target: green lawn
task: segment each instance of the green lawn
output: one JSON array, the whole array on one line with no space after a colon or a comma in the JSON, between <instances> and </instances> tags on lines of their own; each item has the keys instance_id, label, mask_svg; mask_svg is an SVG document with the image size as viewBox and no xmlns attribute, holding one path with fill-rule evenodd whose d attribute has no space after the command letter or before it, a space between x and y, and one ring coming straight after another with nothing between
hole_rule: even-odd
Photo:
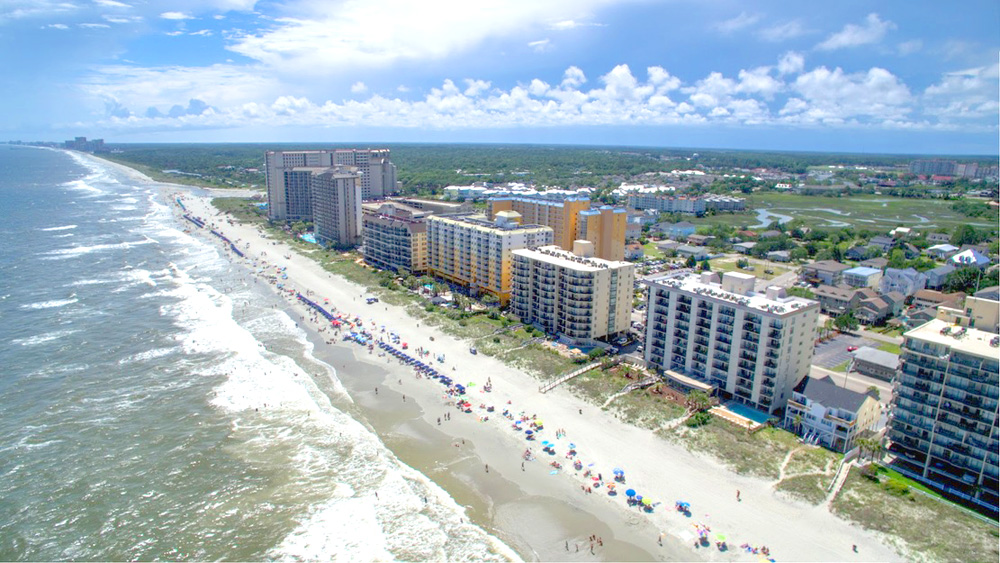
<instances>
[{"instance_id":1,"label":"green lawn","mask_svg":"<svg viewBox=\"0 0 1000 563\"><path fill-rule=\"evenodd\" d=\"M652 242L647 242L647 244L643 245L644 256L649 259L654 260L658 260L663 258L664 256L663 252L656 247L656 243Z\"/></svg>"},{"instance_id":2,"label":"green lawn","mask_svg":"<svg viewBox=\"0 0 1000 563\"><path fill-rule=\"evenodd\" d=\"M855 195L848 197L829 197L765 192L752 195L748 202L756 209L769 209L775 212L805 219L809 226L829 227L840 223L848 223L857 228L878 229L902 226L925 230L937 227L951 228L964 224L995 227L993 223L977 219L970 220L951 209L951 201L932 199L915 199L876 195Z\"/></svg>"},{"instance_id":3,"label":"green lawn","mask_svg":"<svg viewBox=\"0 0 1000 563\"><path fill-rule=\"evenodd\" d=\"M848 368L850 364L850 360L847 360L831 368L830 367L831 371L834 371L842 373L846 373Z\"/></svg>"},{"instance_id":4,"label":"green lawn","mask_svg":"<svg viewBox=\"0 0 1000 563\"><path fill-rule=\"evenodd\" d=\"M899 355L901 353L901 349L900 345L893 343L884 342L879 344L878 349L884 351Z\"/></svg>"}]
</instances>

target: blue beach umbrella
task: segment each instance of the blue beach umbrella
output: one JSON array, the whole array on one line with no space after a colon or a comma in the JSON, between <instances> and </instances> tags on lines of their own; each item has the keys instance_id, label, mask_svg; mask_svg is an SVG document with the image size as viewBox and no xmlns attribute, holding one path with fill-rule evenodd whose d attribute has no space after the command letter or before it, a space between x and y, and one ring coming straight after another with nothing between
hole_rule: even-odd
<instances>
[{"instance_id":1,"label":"blue beach umbrella","mask_svg":"<svg viewBox=\"0 0 1000 563\"><path fill-rule=\"evenodd\" d=\"M634 489L627 489L625 492L626 495L630 497L631 497L635 496L636 492L635 493Z\"/></svg>"}]
</instances>

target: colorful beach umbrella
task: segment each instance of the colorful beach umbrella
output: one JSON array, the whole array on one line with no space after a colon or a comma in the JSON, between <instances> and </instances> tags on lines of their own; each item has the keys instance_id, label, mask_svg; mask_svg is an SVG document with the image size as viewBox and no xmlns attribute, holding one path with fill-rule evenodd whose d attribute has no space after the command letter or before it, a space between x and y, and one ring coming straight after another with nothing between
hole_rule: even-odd
<instances>
[{"instance_id":1,"label":"colorful beach umbrella","mask_svg":"<svg viewBox=\"0 0 1000 563\"><path fill-rule=\"evenodd\" d=\"M636 492L633 490L635 489L627 489L625 493L626 493L627 496L632 497L636 495Z\"/></svg>"}]
</instances>

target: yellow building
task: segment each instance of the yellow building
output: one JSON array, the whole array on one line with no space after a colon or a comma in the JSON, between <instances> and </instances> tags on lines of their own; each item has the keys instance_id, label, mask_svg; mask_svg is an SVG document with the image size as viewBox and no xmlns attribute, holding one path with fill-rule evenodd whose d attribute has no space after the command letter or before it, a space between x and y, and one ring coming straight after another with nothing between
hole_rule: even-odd
<instances>
[{"instance_id":1,"label":"yellow building","mask_svg":"<svg viewBox=\"0 0 1000 563\"><path fill-rule=\"evenodd\" d=\"M501 211L496 213L493 221L488 221L484 215L467 215L433 216L427 218L428 268L432 275L469 289L472 296L484 292L493 294L503 306L509 301L511 286L511 251L519 249L550 245L553 241L553 229L546 226L531 224L520 225L521 217L517 212Z\"/></svg>"},{"instance_id":2,"label":"yellow building","mask_svg":"<svg viewBox=\"0 0 1000 563\"><path fill-rule=\"evenodd\" d=\"M623 261L625 254L625 244L627 225L627 211L623 208L614 208L610 206L603 206L599 208L580 211L578 219L578 234L577 238L593 242L595 247L595 256L602 259L612 261Z\"/></svg>"},{"instance_id":3,"label":"yellow building","mask_svg":"<svg viewBox=\"0 0 1000 563\"><path fill-rule=\"evenodd\" d=\"M515 211L523 218L523 223L547 226L553 230L554 244L566 250L573 250L573 241L578 238L578 224L580 212L590 209L590 199L579 197L572 197L560 200L553 200L531 197L502 197L489 200L487 204L487 218L492 221L497 213L503 211Z\"/></svg>"}]
</instances>

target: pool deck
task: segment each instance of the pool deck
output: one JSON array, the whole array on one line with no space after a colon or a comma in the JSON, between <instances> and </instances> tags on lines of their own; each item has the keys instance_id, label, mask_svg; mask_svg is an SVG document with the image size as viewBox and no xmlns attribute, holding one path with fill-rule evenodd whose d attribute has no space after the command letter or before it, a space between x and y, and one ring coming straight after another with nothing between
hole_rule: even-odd
<instances>
[{"instance_id":1,"label":"pool deck","mask_svg":"<svg viewBox=\"0 0 1000 563\"><path fill-rule=\"evenodd\" d=\"M752 433L764 426L764 424L739 414L727 408L726 405L719 405L710 409L710 413L729 422L742 428L748 428Z\"/></svg>"}]
</instances>

